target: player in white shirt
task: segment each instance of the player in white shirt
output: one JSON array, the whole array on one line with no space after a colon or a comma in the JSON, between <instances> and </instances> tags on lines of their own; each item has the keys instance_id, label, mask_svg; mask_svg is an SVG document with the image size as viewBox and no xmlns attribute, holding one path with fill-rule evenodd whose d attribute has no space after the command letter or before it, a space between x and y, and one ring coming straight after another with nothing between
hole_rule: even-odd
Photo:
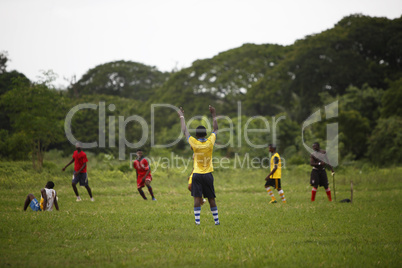
<instances>
[{"instance_id":1,"label":"player in white shirt","mask_svg":"<svg viewBox=\"0 0 402 268\"><path fill-rule=\"evenodd\" d=\"M56 191L53 189L54 185L53 181L49 181L45 186L45 188L41 189L41 197L40 204L33 194L28 194L28 195L25 201L24 207L24 211L26 211L27 207L30 206L33 211L52 211L54 205L57 210L59 210Z\"/></svg>"}]
</instances>

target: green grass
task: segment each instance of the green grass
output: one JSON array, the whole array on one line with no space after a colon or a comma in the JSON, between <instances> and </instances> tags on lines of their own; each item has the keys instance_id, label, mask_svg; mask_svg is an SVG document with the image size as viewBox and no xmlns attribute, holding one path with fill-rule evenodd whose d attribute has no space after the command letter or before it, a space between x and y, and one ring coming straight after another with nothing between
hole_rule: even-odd
<instances>
[{"instance_id":1,"label":"green grass","mask_svg":"<svg viewBox=\"0 0 402 268\"><path fill-rule=\"evenodd\" d=\"M215 226L208 205L203 205L201 213L201 226L195 226L192 199L187 189L187 171L183 173L178 169L159 169L154 173L152 185L158 201L143 201L137 191L133 174L111 169L110 163L90 159L88 173L95 200L91 203L84 187L80 187L79 191L83 201L77 204L71 186L71 169L63 174L60 170L69 159L56 158L48 161L41 172L32 171L30 162L1 162L0 170L0 267L38 267L44 264L59 267L207 267L215 266L280 267L401 267L401 184L402 168L383 169L367 168L363 170L352 167L337 170L336 179L337 201L350 197L350 179L354 182L354 204L346 204L327 201L324 189L320 187L315 203L310 203L309 166L288 167L284 172L282 184L288 203L271 205L263 187L266 170L258 169L237 169L219 170L214 173L218 207L221 226ZM23 212L23 203L27 194L32 193L38 196L40 190L49 179L54 180L59 198L60 210L48 213Z\"/></svg>"}]
</instances>

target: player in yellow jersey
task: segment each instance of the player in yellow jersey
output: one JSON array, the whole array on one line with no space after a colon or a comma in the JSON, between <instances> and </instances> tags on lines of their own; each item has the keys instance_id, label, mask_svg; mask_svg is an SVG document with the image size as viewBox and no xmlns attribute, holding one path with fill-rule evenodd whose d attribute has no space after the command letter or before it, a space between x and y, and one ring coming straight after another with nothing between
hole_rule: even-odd
<instances>
[{"instance_id":1,"label":"player in yellow jersey","mask_svg":"<svg viewBox=\"0 0 402 268\"><path fill-rule=\"evenodd\" d=\"M191 194L194 198L194 212L196 225L200 225L200 220L201 204L203 196L208 199L215 223L215 225L219 225L218 212L215 199L214 180L212 173L213 172L212 157L213 147L215 143L218 126L216 118L216 112L214 107L208 106L213 119L213 131L210 136L206 138L207 135L206 128L202 126L197 127L195 138L190 135L185 124L184 111L181 106L178 112L181 122L181 128L185 136L194 152L194 168L192 178Z\"/></svg>"},{"instance_id":2,"label":"player in yellow jersey","mask_svg":"<svg viewBox=\"0 0 402 268\"><path fill-rule=\"evenodd\" d=\"M191 193L192 185L192 180L194 168L193 168L189 177L188 178L188 189ZM206 201L205 199L202 199L201 203L201 207ZM193 156L193 161L194 159L194 154Z\"/></svg>"},{"instance_id":3,"label":"player in yellow jersey","mask_svg":"<svg viewBox=\"0 0 402 268\"><path fill-rule=\"evenodd\" d=\"M265 187L268 194L270 195L271 199L270 203L277 203L277 202L273 193L270 187L271 186L278 191L283 203L287 203L285 198L284 193L281 187L281 175L282 165L280 156L276 151L276 146L272 144L269 144L268 149L269 147L269 152L273 154L272 155L270 165L270 171L269 175L265 178L266 182Z\"/></svg>"}]
</instances>

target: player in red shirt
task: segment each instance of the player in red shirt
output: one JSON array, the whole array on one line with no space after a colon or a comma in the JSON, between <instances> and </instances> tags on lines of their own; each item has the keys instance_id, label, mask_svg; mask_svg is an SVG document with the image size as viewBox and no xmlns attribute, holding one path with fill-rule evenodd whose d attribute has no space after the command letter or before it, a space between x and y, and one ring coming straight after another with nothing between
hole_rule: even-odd
<instances>
[{"instance_id":1,"label":"player in red shirt","mask_svg":"<svg viewBox=\"0 0 402 268\"><path fill-rule=\"evenodd\" d=\"M142 189L145 185L147 186L148 190L152 197L152 200L156 202L156 198L154 196L152 188L150 184L152 180L151 171L148 161L144 158L142 149L138 149L136 153L137 155L137 159L133 161L133 166L136 170L137 184L137 188L140 194L143 198L144 200L148 200L147 199Z\"/></svg>"},{"instance_id":2,"label":"player in red shirt","mask_svg":"<svg viewBox=\"0 0 402 268\"><path fill-rule=\"evenodd\" d=\"M91 201L95 201L92 195L91 189L88 184L87 168L87 164L88 160L86 154L82 151L80 143L76 143L76 148L77 150L73 152L72 160L61 170L64 171L71 164L74 162L74 173L72 181L72 186L77 198L76 202L77 201L81 201L76 185L79 181L80 185L80 186L84 186L87 190L90 197Z\"/></svg>"}]
</instances>

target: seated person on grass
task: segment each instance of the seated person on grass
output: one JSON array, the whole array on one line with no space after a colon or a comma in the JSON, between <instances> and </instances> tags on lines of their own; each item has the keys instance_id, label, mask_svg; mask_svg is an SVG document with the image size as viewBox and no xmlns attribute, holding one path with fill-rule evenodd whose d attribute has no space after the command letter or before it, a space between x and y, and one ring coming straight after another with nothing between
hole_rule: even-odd
<instances>
[{"instance_id":1,"label":"seated person on grass","mask_svg":"<svg viewBox=\"0 0 402 268\"><path fill-rule=\"evenodd\" d=\"M53 209L53 204L58 211L59 209L57 199L56 191L53 189L54 185L53 181L48 181L46 185L45 184L45 188L41 189L41 199L39 204L38 201L33 194L28 194L28 195L25 201L24 207L24 211L26 211L27 207L30 206L33 211L52 211Z\"/></svg>"}]
</instances>

